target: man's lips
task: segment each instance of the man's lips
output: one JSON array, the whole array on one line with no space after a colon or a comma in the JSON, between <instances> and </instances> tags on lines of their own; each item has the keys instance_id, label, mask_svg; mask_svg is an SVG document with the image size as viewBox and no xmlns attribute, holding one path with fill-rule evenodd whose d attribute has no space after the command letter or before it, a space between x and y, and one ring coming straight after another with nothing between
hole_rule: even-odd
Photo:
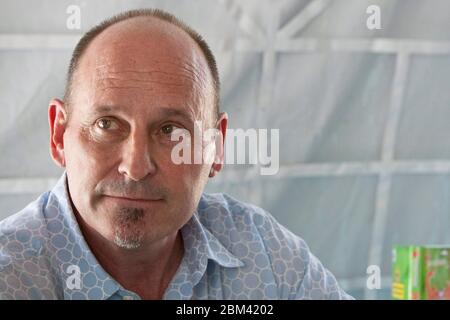
<instances>
[{"instance_id":1,"label":"man's lips","mask_svg":"<svg viewBox=\"0 0 450 320\"><path fill-rule=\"evenodd\" d=\"M155 199L143 198L124 196L108 195L104 195L105 197L121 201L127 201L143 203L148 203L160 201L163 199Z\"/></svg>"}]
</instances>

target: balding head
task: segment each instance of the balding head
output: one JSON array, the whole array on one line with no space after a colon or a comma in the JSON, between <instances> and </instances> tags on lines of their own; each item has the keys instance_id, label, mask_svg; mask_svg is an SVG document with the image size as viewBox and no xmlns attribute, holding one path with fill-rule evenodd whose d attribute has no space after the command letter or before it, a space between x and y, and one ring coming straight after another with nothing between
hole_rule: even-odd
<instances>
[{"instance_id":1,"label":"balding head","mask_svg":"<svg viewBox=\"0 0 450 320\"><path fill-rule=\"evenodd\" d=\"M74 103L74 96L79 88L80 82L86 82L85 78L77 76L94 71L88 67L99 68L101 63L105 67L116 59L128 56L138 67L147 64L152 61L156 62L162 56L167 58L166 65L176 61L180 58L184 59L187 64L191 64L194 72L193 76L199 85L203 85L205 100L209 94L212 98L211 102L203 101L212 106L202 106L209 108L203 113L210 113L213 119L217 119L219 114L220 96L220 82L215 59L208 45L199 34L174 16L161 10L147 9L140 9L122 13L104 21L87 32L78 43L73 53L68 72L64 98L68 112ZM135 59L140 54L142 59Z\"/></svg>"}]
</instances>

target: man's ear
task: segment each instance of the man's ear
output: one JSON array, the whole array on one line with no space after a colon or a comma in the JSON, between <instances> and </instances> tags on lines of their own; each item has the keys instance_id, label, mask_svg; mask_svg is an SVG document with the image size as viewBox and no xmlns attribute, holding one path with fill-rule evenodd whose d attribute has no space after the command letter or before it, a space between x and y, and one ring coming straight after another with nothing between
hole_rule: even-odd
<instances>
[{"instance_id":1,"label":"man's ear","mask_svg":"<svg viewBox=\"0 0 450 320\"><path fill-rule=\"evenodd\" d=\"M64 168L66 164L65 160L64 149L64 133L66 129L67 119L67 114L65 108L64 101L57 99L51 99L49 106L48 115L50 130L50 153L52 158L57 165Z\"/></svg>"},{"instance_id":2,"label":"man's ear","mask_svg":"<svg viewBox=\"0 0 450 320\"><path fill-rule=\"evenodd\" d=\"M222 168L224 161L224 149L226 133L228 121L228 116L226 112L221 112L219 118L216 123L216 129L218 129L220 134L215 140L216 146L215 158L210 171L209 177L214 177Z\"/></svg>"}]
</instances>

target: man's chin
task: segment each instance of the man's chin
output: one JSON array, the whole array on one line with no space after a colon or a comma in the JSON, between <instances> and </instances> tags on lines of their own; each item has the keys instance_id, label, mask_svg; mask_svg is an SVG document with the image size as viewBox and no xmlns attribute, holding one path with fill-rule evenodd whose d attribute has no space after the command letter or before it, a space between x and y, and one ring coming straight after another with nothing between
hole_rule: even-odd
<instances>
[{"instance_id":1,"label":"man's chin","mask_svg":"<svg viewBox=\"0 0 450 320\"><path fill-rule=\"evenodd\" d=\"M144 237L145 233L144 229L146 224L144 219L145 215L144 210L137 208L122 208L115 214L114 221L114 228L115 226L114 235L114 243L118 246L125 249L136 249L141 247Z\"/></svg>"},{"instance_id":2,"label":"man's chin","mask_svg":"<svg viewBox=\"0 0 450 320\"><path fill-rule=\"evenodd\" d=\"M138 249L142 246L143 238L142 236L124 236L119 233L116 232L114 239L114 243L119 247L123 249L132 250Z\"/></svg>"}]
</instances>

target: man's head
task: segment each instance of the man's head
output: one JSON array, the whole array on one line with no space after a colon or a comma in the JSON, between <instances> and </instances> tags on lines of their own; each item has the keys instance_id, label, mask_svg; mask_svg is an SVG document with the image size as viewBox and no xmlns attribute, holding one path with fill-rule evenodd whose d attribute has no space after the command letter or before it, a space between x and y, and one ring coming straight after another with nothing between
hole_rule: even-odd
<instances>
[{"instance_id":1,"label":"man's head","mask_svg":"<svg viewBox=\"0 0 450 320\"><path fill-rule=\"evenodd\" d=\"M56 163L66 168L71 199L77 213L87 226L105 238L124 248L131 248L160 240L178 230L188 221L195 209L208 179L220 170L223 157L223 144L227 123L226 113L219 114L219 81L215 61L206 43L192 30L169 14L153 10L141 10L128 12L107 20L87 33L80 41L75 50L70 65L64 101L56 99L51 101L49 108L51 154ZM202 123L203 129L216 128L223 134L220 143L214 142L214 164L175 164L171 158L172 149L178 142L171 139L172 132L177 129L187 130L193 138L195 121Z\"/></svg>"}]
</instances>

